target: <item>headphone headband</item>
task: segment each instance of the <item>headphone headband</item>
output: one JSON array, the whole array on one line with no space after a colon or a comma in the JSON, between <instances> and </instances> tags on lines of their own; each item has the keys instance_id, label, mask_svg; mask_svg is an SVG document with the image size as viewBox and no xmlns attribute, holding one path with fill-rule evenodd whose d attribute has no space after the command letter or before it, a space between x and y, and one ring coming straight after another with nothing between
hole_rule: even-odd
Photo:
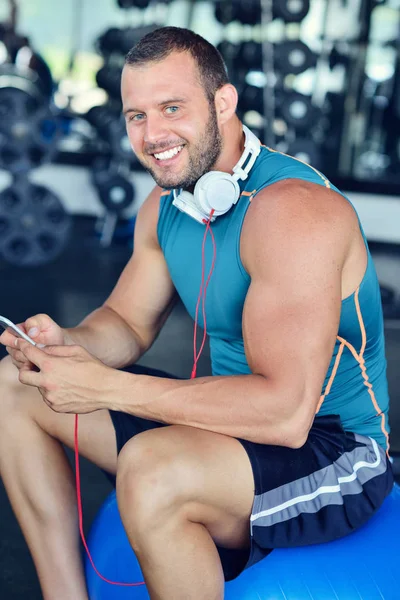
<instances>
[{"instance_id":1,"label":"headphone headband","mask_svg":"<svg viewBox=\"0 0 400 600\"><path fill-rule=\"evenodd\" d=\"M237 180L245 180L254 164L254 163L260 152L260 141L247 126L243 124L243 131L245 135L245 141L244 150L238 162L233 169L233 177ZM243 167L246 162L248 163Z\"/></svg>"}]
</instances>

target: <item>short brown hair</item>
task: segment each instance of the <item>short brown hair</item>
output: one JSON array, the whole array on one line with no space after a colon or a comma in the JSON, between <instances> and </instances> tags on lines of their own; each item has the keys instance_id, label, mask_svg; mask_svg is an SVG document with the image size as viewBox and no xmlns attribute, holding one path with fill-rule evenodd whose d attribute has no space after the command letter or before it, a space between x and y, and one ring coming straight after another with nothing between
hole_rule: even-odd
<instances>
[{"instance_id":1,"label":"short brown hair","mask_svg":"<svg viewBox=\"0 0 400 600\"><path fill-rule=\"evenodd\" d=\"M157 29L143 37L126 55L125 64L129 66L135 66L151 62L157 62L166 58L173 52L189 52L193 58L197 66L201 83L209 102L214 102L216 91L229 82L226 66L220 53L214 46L202 37L190 30L171 26Z\"/></svg>"}]
</instances>

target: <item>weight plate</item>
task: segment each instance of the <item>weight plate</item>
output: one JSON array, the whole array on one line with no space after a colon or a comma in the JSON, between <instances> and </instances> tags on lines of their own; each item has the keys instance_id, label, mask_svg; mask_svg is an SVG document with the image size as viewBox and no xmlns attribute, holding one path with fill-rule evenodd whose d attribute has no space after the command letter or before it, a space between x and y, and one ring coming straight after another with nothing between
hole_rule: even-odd
<instances>
[{"instance_id":1,"label":"weight plate","mask_svg":"<svg viewBox=\"0 0 400 600\"><path fill-rule=\"evenodd\" d=\"M237 20L246 25L256 25L261 23L261 4L260 0L234 0L234 3L236 3L237 8L236 10Z\"/></svg>"},{"instance_id":2,"label":"weight plate","mask_svg":"<svg viewBox=\"0 0 400 600\"><path fill-rule=\"evenodd\" d=\"M85 116L88 121L95 129L102 140L106 141L110 148L112 155L126 162L131 162L136 160L127 135L125 121L122 115L106 105L92 107Z\"/></svg>"},{"instance_id":3,"label":"weight plate","mask_svg":"<svg viewBox=\"0 0 400 600\"><path fill-rule=\"evenodd\" d=\"M312 127L315 123L318 115L318 111L313 105L310 97L296 92L291 92L287 93L284 93L281 102L280 109L281 115L288 125L293 127L297 130L306 130Z\"/></svg>"},{"instance_id":4,"label":"weight plate","mask_svg":"<svg viewBox=\"0 0 400 600\"><path fill-rule=\"evenodd\" d=\"M237 60L239 68L245 68L249 70L258 70L263 71L263 63L262 46L260 43L253 41L245 41L240 44Z\"/></svg>"},{"instance_id":5,"label":"weight plate","mask_svg":"<svg viewBox=\"0 0 400 600\"><path fill-rule=\"evenodd\" d=\"M215 3L215 18L223 25L227 25L233 21L237 20L239 17L237 8L237 4L236 0L232 0L230 3L225 0L217 0Z\"/></svg>"},{"instance_id":6,"label":"weight plate","mask_svg":"<svg viewBox=\"0 0 400 600\"><path fill-rule=\"evenodd\" d=\"M274 52L275 67L278 72L283 75L292 74L297 75L316 65L317 57L306 44L299 40L288 40L276 45Z\"/></svg>"},{"instance_id":7,"label":"weight plate","mask_svg":"<svg viewBox=\"0 0 400 600\"><path fill-rule=\"evenodd\" d=\"M62 134L61 127L47 105L43 106L39 104L35 98L25 91L11 87L2 87L0 91L0 167L14 173L27 171L51 160L56 152L58 141Z\"/></svg>"},{"instance_id":8,"label":"weight plate","mask_svg":"<svg viewBox=\"0 0 400 600\"><path fill-rule=\"evenodd\" d=\"M98 86L103 89L113 98L120 100L121 96L121 77L122 69L118 66L105 63L99 70L96 75L96 81Z\"/></svg>"},{"instance_id":9,"label":"weight plate","mask_svg":"<svg viewBox=\"0 0 400 600\"><path fill-rule=\"evenodd\" d=\"M301 22L305 18L308 13L310 9L310 0L273 0L273 14L274 18L283 19L286 23L297 22Z\"/></svg>"},{"instance_id":10,"label":"weight plate","mask_svg":"<svg viewBox=\"0 0 400 600\"><path fill-rule=\"evenodd\" d=\"M101 202L109 212L120 213L131 205L135 196L135 191L132 183L125 177L119 173L114 171L105 164L100 167L94 167L93 172L93 182L99 196Z\"/></svg>"},{"instance_id":11,"label":"weight plate","mask_svg":"<svg viewBox=\"0 0 400 600\"><path fill-rule=\"evenodd\" d=\"M241 113L244 113L248 111L256 111L261 114L265 113L264 112L264 92L263 88L254 86L253 85L245 84L239 96L239 104L238 108Z\"/></svg>"},{"instance_id":12,"label":"weight plate","mask_svg":"<svg viewBox=\"0 0 400 600\"><path fill-rule=\"evenodd\" d=\"M0 193L0 254L4 260L17 266L30 267L40 266L52 261L60 254L68 240L71 228L71 217L65 210L59 198L52 191L41 185L36 185L24 178L17 180L9 187Z\"/></svg>"}]
</instances>

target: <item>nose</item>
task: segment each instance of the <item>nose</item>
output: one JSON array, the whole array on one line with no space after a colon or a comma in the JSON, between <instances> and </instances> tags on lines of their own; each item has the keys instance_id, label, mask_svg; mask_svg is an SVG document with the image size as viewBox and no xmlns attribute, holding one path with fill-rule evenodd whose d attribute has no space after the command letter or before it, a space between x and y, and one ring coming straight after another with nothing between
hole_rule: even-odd
<instances>
[{"instance_id":1,"label":"nose","mask_svg":"<svg viewBox=\"0 0 400 600\"><path fill-rule=\"evenodd\" d=\"M146 120L144 136L144 143L155 145L166 140L169 135L168 129L166 127L165 122L160 115L156 114L148 114Z\"/></svg>"}]
</instances>

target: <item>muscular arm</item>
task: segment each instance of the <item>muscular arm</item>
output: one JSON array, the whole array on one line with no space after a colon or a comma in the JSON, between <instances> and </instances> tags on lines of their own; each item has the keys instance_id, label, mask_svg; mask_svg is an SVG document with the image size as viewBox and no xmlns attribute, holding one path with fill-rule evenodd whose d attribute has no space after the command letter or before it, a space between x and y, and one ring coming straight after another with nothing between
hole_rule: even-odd
<instances>
[{"instance_id":1,"label":"muscular arm","mask_svg":"<svg viewBox=\"0 0 400 600\"><path fill-rule=\"evenodd\" d=\"M206 377L188 381L166 380L120 373L115 383L118 388L115 409L172 424L184 424L258 442L296 447L304 443L316 412L325 375L331 358L339 323L341 304L341 276L354 228L354 211L341 196L318 186L291 181L276 184L258 194L249 210L243 227L241 249L243 262L252 279L243 312L243 330L246 354L253 374L221 377Z\"/></svg>"},{"instance_id":2,"label":"muscular arm","mask_svg":"<svg viewBox=\"0 0 400 600\"><path fill-rule=\"evenodd\" d=\"M173 307L176 296L157 238L157 228L160 188L156 187L146 200L139 211L135 228L134 251L130 260L121 275L113 291L102 307L89 314L77 327L65 330L67 343L81 345L109 366L117 368L135 362L152 344Z\"/></svg>"}]
</instances>

